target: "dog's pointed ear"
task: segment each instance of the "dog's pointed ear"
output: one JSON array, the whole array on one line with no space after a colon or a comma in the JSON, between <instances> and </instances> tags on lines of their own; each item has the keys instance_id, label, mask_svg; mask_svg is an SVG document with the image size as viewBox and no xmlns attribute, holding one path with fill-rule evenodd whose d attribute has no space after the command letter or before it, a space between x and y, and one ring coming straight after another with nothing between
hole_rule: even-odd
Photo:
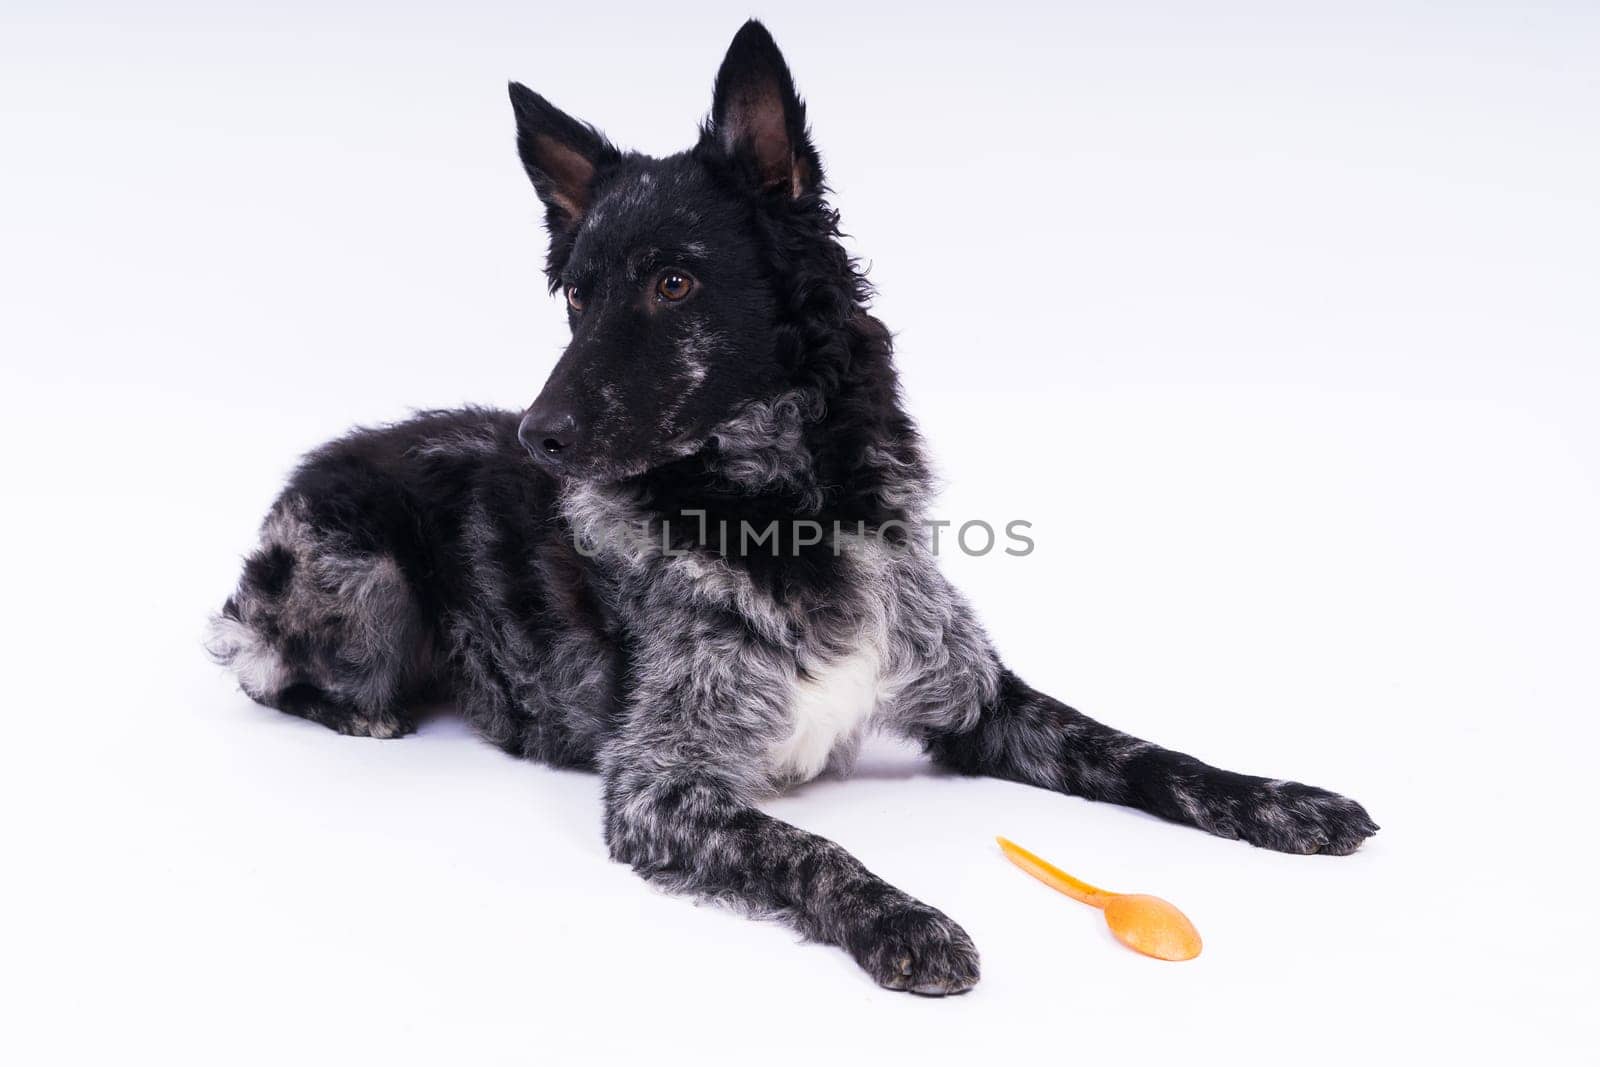
<instances>
[{"instance_id":1,"label":"dog's pointed ear","mask_svg":"<svg viewBox=\"0 0 1600 1067\"><path fill-rule=\"evenodd\" d=\"M620 158L620 154L598 131L564 113L539 94L514 81L508 86L517 124L517 144L522 163L545 207L552 235L574 231L591 204L597 178L604 167Z\"/></svg>"},{"instance_id":2,"label":"dog's pointed ear","mask_svg":"<svg viewBox=\"0 0 1600 1067\"><path fill-rule=\"evenodd\" d=\"M736 34L716 76L711 117L703 135L720 153L739 164L763 190L779 190L794 198L818 189L822 180L820 162L806 127L804 104L797 94L788 67L771 35L761 23L751 18Z\"/></svg>"}]
</instances>

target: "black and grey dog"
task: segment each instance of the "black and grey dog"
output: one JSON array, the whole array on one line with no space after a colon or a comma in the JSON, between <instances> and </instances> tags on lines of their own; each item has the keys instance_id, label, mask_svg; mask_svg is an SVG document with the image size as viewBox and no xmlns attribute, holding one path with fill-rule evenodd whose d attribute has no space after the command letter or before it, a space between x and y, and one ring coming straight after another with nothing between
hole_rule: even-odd
<instances>
[{"instance_id":1,"label":"black and grey dog","mask_svg":"<svg viewBox=\"0 0 1600 1067\"><path fill-rule=\"evenodd\" d=\"M480 409L428 413L387 428L356 431L307 457L271 510L236 591L215 621L210 647L253 699L346 733L389 739L412 730L412 708L435 695L454 701L481 734L515 755L600 772L609 853L653 880L782 917L808 937L842 946L883 986L929 994L962 993L979 979L979 957L965 932L943 914L882 881L839 846L761 813L760 798L850 762L865 729L882 728L917 741L941 766L1122 804L1256 845L1296 853L1350 853L1377 828L1357 802L1313 787L1224 771L1101 725L1029 686L1004 667L963 598L939 575L923 522L931 484L919 436L900 404L888 330L867 312L868 285L841 245L800 99L772 37L753 20L738 32L716 77L712 113L691 150L661 159L623 151L518 83L511 86L521 159L547 211L549 284L565 298L572 340L526 414Z\"/></svg>"}]
</instances>

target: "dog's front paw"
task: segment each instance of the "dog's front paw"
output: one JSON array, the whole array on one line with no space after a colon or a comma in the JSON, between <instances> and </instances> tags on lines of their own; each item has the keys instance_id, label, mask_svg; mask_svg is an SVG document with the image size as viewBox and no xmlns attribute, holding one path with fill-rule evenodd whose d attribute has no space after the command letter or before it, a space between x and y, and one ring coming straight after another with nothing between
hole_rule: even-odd
<instances>
[{"instance_id":1,"label":"dog's front paw","mask_svg":"<svg viewBox=\"0 0 1600 1067\"><path fill-rule=\"evenodd\" d=\"M859 963L883 987L936 997L964 993L975 985L979 977L979 957L975 946L962 928L938 910L913 902L894 906L871 923L851 951Z\"/></svg>"},{"instance_id":2,"label":"dog's front paw","mask_svg":"<svg viewBox=\"0 0 1600 1067\"><path fill-rule=\"evenodd\" d=\"M1242 808L1238 822L1239 836L1256 845L1288 853L1345 855L1355 851L1365 839L1378 831L1378 826L1358 802L1334 793L1292 781L1266 781Z\"/></svg>"}]
</instances>

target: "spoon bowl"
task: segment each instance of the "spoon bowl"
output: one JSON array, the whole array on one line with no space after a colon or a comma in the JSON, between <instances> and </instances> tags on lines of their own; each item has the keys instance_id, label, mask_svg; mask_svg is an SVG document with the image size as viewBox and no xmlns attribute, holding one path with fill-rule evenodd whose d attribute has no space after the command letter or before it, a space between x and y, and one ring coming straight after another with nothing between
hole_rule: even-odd
<instances>
[{"instance_id":1,"label":"spoon bowl","mask_svg":"<svg viewBox=\"0 0 1600 1067\"><path fill-rule=\"evenodd\" d=\"M1131 948L1146 955L1169 961L1191 960L1200 954L1202 944L1200 935L1188 918L1170 902L1155 896L1143 894L1117 894L1108 899L1103 909L1106 922L1114 936Z\"/></svg>"}]
</instances>

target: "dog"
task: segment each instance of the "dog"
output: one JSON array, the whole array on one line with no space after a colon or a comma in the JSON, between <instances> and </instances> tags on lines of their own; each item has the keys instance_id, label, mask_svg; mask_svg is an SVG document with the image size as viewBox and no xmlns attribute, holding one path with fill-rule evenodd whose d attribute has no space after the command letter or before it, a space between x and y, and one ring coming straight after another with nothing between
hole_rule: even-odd
<instances>
[{"instance_id":1,"label":"dog","mask_svg":"<svg viewBox=\"0 0 1600 1067\"><path fill-rule=\"evenodd\" d=\"M914 740L941 766L1133 807L1216 834L1284 852L1348 854L1378 828L1356 801L1304 784L1228 772L1107 727L1029 686L1003 664L965 600L939 574L923 521L932 495L923 443L900 401L889 330L868 312L869 284L844 248L792 74L768 31L752 20L737 33L715 78L712 108L692 149L662 159L625 151L518 82L510 85L520 159L546 211L549 290L565 302L572 340L524 414L480 408L422 413L398 425L354 431L307 456L271 508L236 590L213 621L208 646L254 700L347 734L392 739L413 730L416 705L441 696L457 705L479 734L516 756L600 773L608 853L662 886L732 902L846 950L882 987L931 995L964 993L979 980L979 956L967 934L947 916L881 880L841 847L758 811L761 797L848 764L869 727Z\"/></svg>"}]
</instances>

